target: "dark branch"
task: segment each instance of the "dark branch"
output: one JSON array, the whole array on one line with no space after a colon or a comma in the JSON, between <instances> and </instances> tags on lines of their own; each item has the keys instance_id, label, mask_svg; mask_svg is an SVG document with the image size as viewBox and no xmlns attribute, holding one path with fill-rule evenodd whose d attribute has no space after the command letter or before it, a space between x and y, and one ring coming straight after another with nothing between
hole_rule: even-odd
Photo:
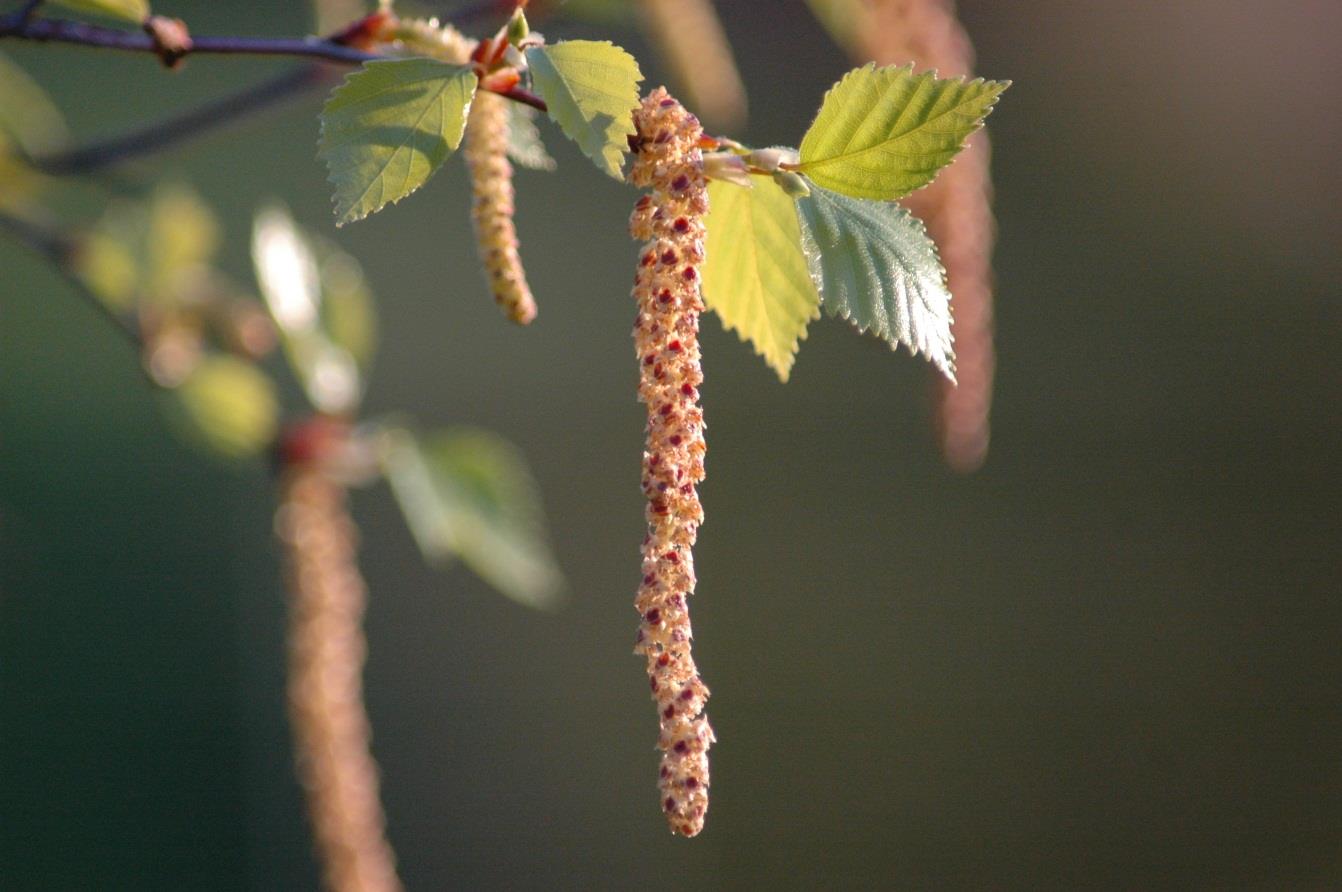
<instances>
[{"instance_id":1,"label":"dark branch","mask_svg":"<svg viewBox=\"0 0 1342 892\"><path fill-rule=\"evenodd\" d=\"M138 330L116 313L84 284L75 272L72 263L77 247L73 241L65 236L30 221L0 211L0 228L13 236L16 241L48 261L58 270L82 299L91 306L119 332L128 340L138 355L143 349L143 344Z\"/></svg>"},{"instance_id":2,"label":"dark branch","mask_svg":"<svg viewBox=\"0 0 1342 892\"><path fill-rule=\"evenodd\" d=\"M252 113L276 104L306 89L322 84L328 77L326 69L317 63L295 69L255 86L207 103L178 115L112 139L33 160L34 166L51 175L75 175L92 173L125 160L163 150L208 130L228 124Z\"/></svg>"}]
</instances>

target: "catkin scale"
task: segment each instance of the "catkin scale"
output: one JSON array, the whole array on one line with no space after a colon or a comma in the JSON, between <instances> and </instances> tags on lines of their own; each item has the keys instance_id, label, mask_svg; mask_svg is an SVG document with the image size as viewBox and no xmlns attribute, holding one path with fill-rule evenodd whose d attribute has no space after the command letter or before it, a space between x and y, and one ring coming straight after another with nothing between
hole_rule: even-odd
<instances>
[{"instance_id":1,"label":"catkin scale","mask_svg":"<svg viewBox=\"0 0 1342 892\"><path fill-rule=\"evenodd\" d=\"M696 585L692 549L704 514L695 488L704 478L704 421L698 401L702 375L698 337L699 316L704 307L700 287L708 198L699 145L703 127L660 87L645 98L635 115L634 160L629 178L635 185L652 189L637 202L629 224L632 236L645 243L640 253L633 292L637 310L633 333L640 372L639 399L647 408L646 445L642 463L642 488L646 501L647 534L642 545L642 577L635 604L641 619L635 651L646 657L651 693L658 708L661 804L673 833L693 837L703 829L708 803L709 773L707 751L715 737L703 711L708 693L692 657L688 600Z\"/></svg>"}]
</instances>

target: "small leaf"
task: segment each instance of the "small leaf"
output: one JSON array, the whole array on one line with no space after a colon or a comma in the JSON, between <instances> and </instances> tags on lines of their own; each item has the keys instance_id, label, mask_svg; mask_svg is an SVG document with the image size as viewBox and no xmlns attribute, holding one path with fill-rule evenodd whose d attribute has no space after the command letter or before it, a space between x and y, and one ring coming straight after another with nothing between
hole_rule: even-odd
<instances>
[{"instance_id":1,"label":"small leaf","mask_svg":"<svg viewBox=\"0 0 1342 892\"><path fill-rule=\"evenodd\" d=\"M520 103L509 103L507 154L512 160L521 166L536 170L553 171L557 166L555 159L547 151L535 122L536 110Z\"/></svg>"},{"instance_id":2,"label":"small leaf","mask_svg":"<svg viewBox=\"0 0 1342 892\"><path fill-rule=\"evenodd\" d=\"M911 66L877 68L871 64L849 72L827 93L819 113L801 142L799 170L823 187L861 198L885 200L897 199L931 182L938 170L948 164L970 134L977 130L1009 82L936 78L934 71L915 75Z\"/></svg>"},{"instance_id":3,"label":"small leaf","mask_svg":"<svg viewBox=\"0 0 1342 892\"><path fill-rule=\"evenodd\" d=\"M326 326L323 315L325 296L321 267L308 241L284 208L272 207L258 213L253 228L252 253L259 285L269 311L283 337L286 357L314 407L323 412L339 414L353 411L362 396L362 382L359 366L352 352L336 340Z\"/></svg>"},{"instance_id":4,"label":"small leaf","mask_svg":"<svg viewBox=\"0 0 1342 892\"><path fill-rule=\"evenodd\" d=\"M319 156L326 162L335 191L334 200L338 225L356 221L416 191L460 144L478 80L472 70L421 58L367 62L333 91L323 110Z\"/></svg>"},{"instance_id":5,"label":"small leaf","mask_svg":"<svg viewBox=\"0 0 1342 892\"><path fill-rule=\"evenodd\" d=\"M719 181L710 181L704 275L704 295L707 307L717 312L726 327L736 330L743 340L749 340L782 381L787 381L800 342L811 319L818 318L820 298L807 271L793 199L770 177L757 177L751 190Z\"/></svg>"},{"instance_id":6,"label":"small leaf","mask_svg":"<svg viewBox=\"0 0 1342 892\"><path fill-rule=\"evenodd\" d=\"M155 188L148 210L148 228L145 239L147 297L163 305L179 305L187 300L195 285L200 282L220 245L220 228L212 210L192 188L182 183L171 183Z\"/></svg>"},{"instance_id":7,"label":"small leaf","mask_svg":"<svg viewBox=\"0 0 1342 892\"><path fill-rule=\"evenodd\" d=\"M899 205L852 198L811 184L811 194L796 201L802 241L811 274L822 295L825 312L848 319L861 331L869 331L886 340L893 348L902 342L913 354L922 354L953 381L950 293L936 249L921 222Z\"/></svg>"},{"instance_id":8,"label":"small leaf","mask_svg":"<svg viewBox=\"0 0 1342 892\"><path fill-rule=\"evenodd\" d=\"M5 136L9 137L27 156L36 156L59 149L66 142L67 134L65 122L59 110L39 84L4 54L0 52L0 154L5 154Z\"/></svg>"},{"instance_id":9,"label":"small leaf","mask_svg":"<svg viewBox=\"0 0 1342 892\"><path fill-rule=\"evenodd\" d=\"M144 21L150 14L150 7L147 0L52 0L52 2L70 9L85 13L123 20L138 24Z\"/></svg>"},{"instance_id":10,"label":"small leaf","mask_svg":"<svg viewBox=\"0 0 1342 892\"><path fill-rule=\"evenodd\" d=\"M550 116L598 167L616 179L622 179L623 154L628 151L628 137L634 134L633 113L639 102L639 85L642 75L634 58L623 49L608 42L574 40L553 45L527 48L526 55L535 89L547 104Z\"/></svg>"},{"instance_id":11,"label":"small leaf","mask_svg":"<svg viewBox=\"0 0 1342 892\"><path fill-rule=\"evenodd\" d=\"M484 431L456 430L421 439L406 430L388 430L384 462L386 474L419 547L427 560L438 565L456 555L501 593L528 606L548 609L557 605L564 581L545 541L538 490L520 453L508 442Z\"/></svg>"},{"instance_id":12,"label":"small leaf","mask_svg":"<svg viewBox=\"0 0 1342 892\"><path fill-rule=\"evenodd\" d=\"M278 405L271 381L251 363L226 355L213 355L203 359L179 387L165 394L168 423L187 441L219 457L236 460L257 455L273 441L277 425Z\"/></svg>"}]
</instances>

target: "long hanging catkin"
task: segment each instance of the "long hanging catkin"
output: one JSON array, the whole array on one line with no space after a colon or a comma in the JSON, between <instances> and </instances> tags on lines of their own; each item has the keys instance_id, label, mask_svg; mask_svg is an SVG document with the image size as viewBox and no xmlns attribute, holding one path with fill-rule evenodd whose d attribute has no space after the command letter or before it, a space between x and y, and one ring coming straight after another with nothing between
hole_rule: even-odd
<instances>
[{"instance_id":1,"label":"long hanging catkin","mask_svg":"<svg viewBox=\"0 0 1342 892\"><path fill-rule=\"evenodd\" d=\"M344 488L317 467L306 463L286 469L275 527L285 550L290 603L289 638L289 709L300 779L303 784L326 888L334 892L399 892L401 886L396 874L394 854L384 835L384 818L379 799L378 769L369 750L370 727L363 703L361 675L366 649L362 625L366 591L355 561L355 529L348 515Z\"/></svg>"},{"instance_id":2,"label":"long hanging catkin","mask_svg":"<svg viewBox=\"0 0 1342 892\"><path fill-rule=\"evenodd\" d=\"M971 135L967 147L928 187L909 196L904 203L925 222L944 263L953 299L957 386L940 378L937 382L937 418L943 456L954 469L965 472L976 470L985 461L990 439L990 412L994 374L993 287L991 264L995 229L991 206L990 147L986 130ZM919 68L934 67L941 76L970 76L975 63L972 42L956 18L952 0L870 0L861 7L864 18L856 30L859 55L881 64L915 64Z\"/></svg>"},{"instance_id":3,"label":"long hanging catkin","mask_svg":"<svg viewBox=\"0 0 1342 892\"><path fill-rule=\"evenodd\" d=\"M477 242L477 250L494 298L507 317L518 324L528 324L536 316L537 308L521 263L515 226L513 221L514 205L513 169L507 157L509 111L505 99L492 93L477 90L470 113L465 136L464 157L470 173L473 193L472 216Z\"/></svg>"},{"instance_id":4,"label":"long hanging catkin","mask_svg":"<svg viewBox=\"0 0 1342 892\"><path fill-rule=\"evenodd\" d=\"M633 293L638 308L633 332L640 371L639 398L647 407L646 445L642 465L642 487L646 500L647 535L642 546L642 578L635 604L642 618L635 651L646 656L651 689L660 716L660 800L672 832L691 837L702 831L708 803L709 773L707 751L715 737L703 712L708 693L691 656L692 637L687 601L696 586L692 550L703 515L695 486L704 479L704 420L698 401L702 375L698 337L699 316L704 307L699 287L708 200L699 142L703 131L697 119L660 87L644 100L634 117L637 132L631 182L653 191L639 199L630 221L631 235L643 242Z\"/></svg>"}]
</instances>

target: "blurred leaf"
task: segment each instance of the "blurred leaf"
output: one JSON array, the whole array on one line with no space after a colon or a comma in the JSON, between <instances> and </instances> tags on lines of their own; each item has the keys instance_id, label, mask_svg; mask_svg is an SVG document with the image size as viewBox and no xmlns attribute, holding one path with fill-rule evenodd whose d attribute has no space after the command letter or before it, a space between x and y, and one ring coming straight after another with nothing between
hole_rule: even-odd
<instances>
[{"instance_id":1,"label":"blurred leaf","mask_svg":"<svg viewBox=\"0 0 1342 892\"><path fill-rule=\"evenodd\" d=\"M330 340L349 352L362 371L369 368L376 350L378 337L378 319L373 295L367 284L363 270L357 260L330 241L310 232L305 231L317 257L321 287L320 317L322 326Z\"/></svg>"},{"instance_id":2,"label":"blurred leaf","mask_svg":"<svg viewBox=\"0 0 1342 892\"><path fill-rule=\"evenodd\" d=\"M142 23L150 14L150 7L147 0L50 0L54 3L80 12L128 21L137 24Z\"/></svg>"},{"instance_id":3,"label":"blurred leaf","mask_svg":"<svg viewBox=\"0 0 1342 892\"><path fill-rule=\"evenodd\" d=\"M915 75L911 66L878 68L870 64L847 73L826 95L821 109L802 141L800 170L821 186L860 198L891 201L926 185L963 148L965 139L982 125L984 118L1010 82L935 78L933 71Z\"/></svg>"},{"instance_id":4,"label":"blurred leaf","mask_svg":"<svg viewBox=\"0 0 1342 892\"><path fill-rule=\"evenodd\" d=\"M892 348L901 343L916 355L921 353L953 380L954 357L952 348L950 294L938 254L921 221L897 204L856 199L812 185L811 194L796 201L801 237L811 275L821 293L826 313L849 319L860 331L870 331L888 342Z\"/></svg>"},{"instance_id":5,"label":"blurred leaf","mask_svg":"<svg viewBox=\"0 0 1342 892\"><path fill-rule=\"evenodd\" d=\"M628 52L610 42L574 40L547 46L532 47L525 50L534 87L547 104L550 116L598 167L614 178L622 180L623 155L628 151L628 137L634 134L633 113L639 102L639 86L642 76L636 61Z\"/></svg>"},{"instance_id":6,"label":"blurred leaf","mask_svg":"<svg viewBox=\"0 0 1342 892\"><path fill-rule=\"evenodd\" d=\"M326 35L334 33L364 16L368 10L366 0L312 0L315 24L315 34Z\"/></svg>"},{"instance_id":7,"label":"blurred leaf","mask_svg":"<svg viewBox=\"0 0 1342 892\"><path fill-rule=\"evenodd\" d=\"M128 201L112 201L93 228L84 234L74 261L76 272L84 283L110 307L119 311L130 310L138 303L144 283L145 246L149 215L145 205Z\"/></svg>"},{"instance_id":8,"label":"blurred leaf","mask_svg":"<svg viewBox=\"0 0 1342 892\"><path fill-rule=\"evenodd\" d=\"M271 443L275 435L278 417L278 405L271 380L250 363L225 355L211 355L202 360L179 387L164 394L166 416L170 424L183 439L219 457L236 460L257 455Z\"/></svg>"},{"instance_id":9,"label":"blurred leaf","mask_svg":"<svg viewBox=\"0 0 1342 892\"><path fill-rule=\"evenodd\" d=\"M544 144L539 130L535 122L536 110L520 103L509 103L507 152L510 158L519 165L532 169L552 171L557 167L556 161L549 154Z\"/></svg>"},{"instance_id":10,"label":"blurred leaf","mask_svg":"<svg viewBox=\"0 0 1342 892\"><path fill-rule=\"evenodd\" d=\"M446 431L421 440L405 429L388 431L384 470L425 560L438 565L456 555L500 592L525 605L540 608L555 608L563 590L563 578L547 546L538 491L524 459L513 445L495 435L483 431L465 430Z\"/></svg>"},{"instance_id":11,"label":"blurred leaf","mask_svg":"<svg viewBox=\"0 0 1342 892\"><path fill-rule=\"evenodd\" d=\"M357 358L327 327L327 309L322 269L311 246L285 209L274 205L257 213L253 228L252 255L258 283L267 306L283 338L286 357L314 407L323 412L342 415L355 409L362 395L362 379ZM344 282L340 283L347 291L335 299L346 304L346 329L359 325L348 304L361 298L362 278L354 261L347 259ZM353 340L371 338L371 332L355 332ZM362 350L371 351L370 342L355 344Z\"/></svg>"},{"instance_id":12,"label":"blurred leaf","mask_svg":"<svg viewBox=\"0 0 1342 892\"><path fill-rule=\"evenodd\" d=\"M338 225L358 220L416 191L460 144L478 79L471 69L422 58L367 62L333 91L323 110L319 154L328 167Z\"/></svg>"},{"instance_id":13,"label":"blurred leaf","mask_svg":"<svg viewBox=\"0 0 1342 892\"><path fill-rule=\"evenodd\" d=\"M189 292L208 276L208 267L220 245L220 227L212 211L192 188L182 183L171 183L156 187L150 203L145 249L148 297L161 304L179 305L193 297Z\"/></svg>"},{"instance_id":14,"label":"blurred leaf","mask_svg":"<svg viewBox=\"0 0 1342 892\"><path fill-rule=\"evenodd\" d=\"M64 145L68 135L63 116L40 85L4 54L0 52L0 154L4 154L4 136L8 136L21 151L31 157L54 151Z\"/></svg>"},{"instance_id":15,"label":"blurred leaf","mask_svg":"<svg viewBox=\"0 0 1342 892\"><path fill-rule=\"evenodd\" d=\"M799 227L793 199L771 178L755 176L753 189L713 180L709 182L709 210L704 271L704 294L706 305L718 314L727 328L736 330L743 340L748 340L782 380L786 382L809 321L818 317L820 298L810 277L801 247Z\"/></svg>"}]
</instances>

